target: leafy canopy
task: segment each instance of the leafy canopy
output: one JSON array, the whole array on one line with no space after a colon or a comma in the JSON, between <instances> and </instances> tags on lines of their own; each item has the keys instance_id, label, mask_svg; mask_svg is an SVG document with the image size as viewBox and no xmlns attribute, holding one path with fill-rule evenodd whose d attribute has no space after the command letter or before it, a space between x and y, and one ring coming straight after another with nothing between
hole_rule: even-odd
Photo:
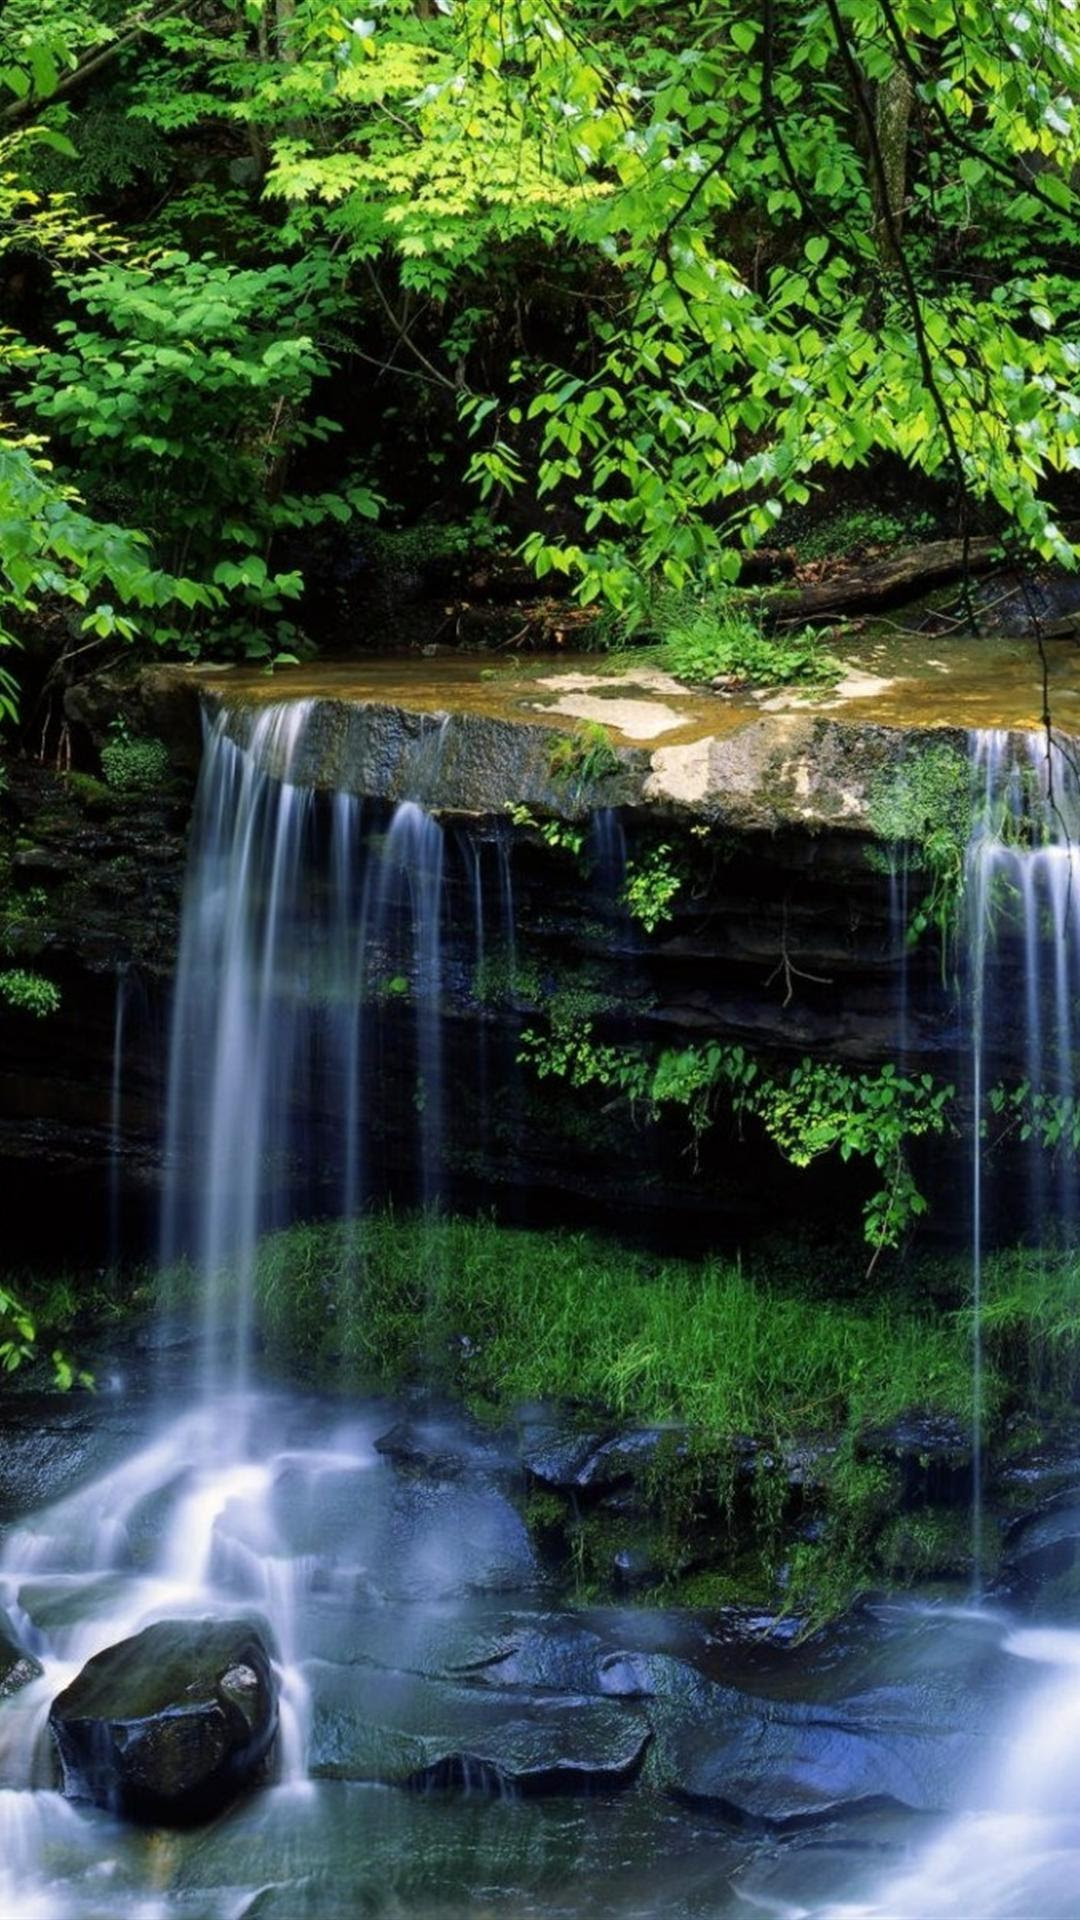
<instances>
[{"instance_id":1,"label":"leafy canopy","mask_svg":"<svg viewBox=\"0 0 1080 1920\"><path fill-rule=\"evenodd\" d=\"M584 601L606 600L630 622L647 621L658 590L713 595L831 473L888 462L911 473L964 532L980 519L1043 559L1074 564L1070 524L1080 457L1080 277L1073 184L1080 156L1080 20L1071 9L980 0L762 0L374 0L355 14L336 0L207 0L134 12L115 0L10 0L0 20L0 254L39 279L35 318L14 302L0 346L8 465L3 524L25 517L20 492L41 497L4 604L17 623L53 592L82 604L92 637L270 654L303 639L305 562L329 528L372 516L395 492L451 503L468 483L513 527L538 575L563 574ZM56 552L48 501L68 524ZM108 185L112 226L93 195Z\"/></svg>"}]
</instances>

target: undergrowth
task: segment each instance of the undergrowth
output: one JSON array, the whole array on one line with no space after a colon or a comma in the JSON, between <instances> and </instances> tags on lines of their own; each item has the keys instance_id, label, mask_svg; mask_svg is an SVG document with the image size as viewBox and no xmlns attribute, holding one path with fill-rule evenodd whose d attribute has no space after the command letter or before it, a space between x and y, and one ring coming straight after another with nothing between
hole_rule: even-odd
<instances>
[{"instance_id":1,"label":"undergrowth","mask_svg":"<svg viewBox=\"0 0 1080 1920\"><path fill-rule=\"evenodd\" d=\"M883 1422L912 1405L969 1416L971 1398L968 1338L957 1320L874 1296L862 1304L806 1298L793 1289L772 1288L731 1261L682 1262L648 1255L589 1235L502 1229L483 1219L448 1218L435 1221L386 1213L354 1223L299 1224L262 1241L254 1282L264 1336L272 1354L310 1366L338 1365L355 1377L388 1384L435 1373L466 1397L504 1406L539 1397L597 1403L621 1417L652 1423L678 1419L714 1432L785 1433L812 1427Z\"/></svg>"},{"instance_id":2,"label":"undergrowth","mask_svg":"<svg viewBox=\"0 0 1080 1920\"><path fill-rule=\"evenodd\" d=\"M678 678L702 684L718 680L769 687L794 684L822 688L836 682L843 670L842 663L829 651L820 632L811 627L765 634L750 602L733 593L702 596L670 592L657 596L649 622L656 637L658 662Z\"/></svg>"},{"instance_id":3,"label":"undergrowth","mask_svg":"<svg viewBox=\"0 0 1080 1920\"><path fill-rule=\"evenodd\" d=\"M961 1454L973 1414L970 1273L963 1257L925 1257L898 1269L887 1291L858 1281L857 1247L762 1246L753 1266L726 1258L672 1259L586 1233L505 1229L486 1218L428 1217L386 1211L355 1222L305 1222L266 1236L257 1249L253 1280L260 1339L271 1369L327 1387L397 1389L418 1383L460 1399L482 1418L511 1421L522 1404L555 1403L592 1431L622 1426L660 1430L663 1440L623 1508L533 1488L524 1505L545 1551L559 1555L582 1600L609 1593L617 1552L647 1553L657 1598L694 1605L746 1603L786 1607L809 1627L843 1610L860 1590L916 1580L966 1578L971 1567L968 1504L904 1496L890 1437L901 1417L936 1415L956 1427ZM990 1447L1010 1444L1018 1409L1042 1421L1075 1414L1080 1382L1079 1254L1051 1249L1017 1249L991 1255L984 1266L983 1431ZM4 1275L43 1339L152 1306L146 1270L85 1280ZM173 1310L197 1303L200 1278L186 1265L157 1276L156 1288Z\"/></svg>"}]
</instances>

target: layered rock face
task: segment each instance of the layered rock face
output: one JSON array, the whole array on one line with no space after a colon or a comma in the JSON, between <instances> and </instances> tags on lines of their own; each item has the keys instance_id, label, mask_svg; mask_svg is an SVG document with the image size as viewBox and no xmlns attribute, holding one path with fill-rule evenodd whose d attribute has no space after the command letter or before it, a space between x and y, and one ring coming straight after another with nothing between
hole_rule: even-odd
<instances>
[{"instance_id":1,"label":"layered rock face","mask_svg":"<svg viewBox=\"0 0 1080 1920\"><path fill-rule=\"evenodd\" d=\"M108 1253L99 1177L108 1163L130 1241L148 1236L159 1176L170 987L177 943L186 829L199 751L201 710L225 709L232 737L247 744L266 698L310 702L295 774L325 794L315 825L328 836L332 792L362 793L374 835L402 797L418 797L445 825L443 1023L448 1097L447 1185L454 1198L564 1194L568 1208L645 1217L672 1203L702 1221L753 1216L767 1187L772 1210L805 1205L812 1185L720 1126L705 1149L704 1181L689 1166L685 1126L644 1130L624 1109L585 1113L580 1098L516 1065L520 1029L555 1020L590 1023L604 1039L676 1046L715 1036L784 1067L806 1055L872 1069L898 1056L897 1004L905 1004L905 1063L957 1080L962 1062L956 1005L930 943L910 949L904 907L871 834L874 786L930 741L963 750L965 736L919 710L905 729L881 694L815 708L693 695L653 670L610 684L583 663L520 672L507 686L474 661L392 662L272 679L160 669L127 686L103 682L73 697L77 738L102 741L116 712L169 745L173 775L158 791L116 795L94 780L18 767L7 804L20 909L14 945L18 963L40 967L61 986L61 1011L45 1022L0 1009L0 1188L53 1194L60 1178L92 1250ZM380 1098L363 1147L367 1178L408 1198L415 1129L408 1043L409 1008L388 995L381 1011ZM617 906L618 875L601 876L593 821L604 821L618 861L641 862L660 848L681 879L670 916L650 934ZM478 903L486 918L482 964L475 948L476 872L504 866L504 892ZM334 1128L314 1088L308 1122L314 1139ZM583 851L543 835L545 821L584 833ZM327 1210L327 1194L290 1192L290 1207ZM608 721L604 753L586 732L596 713ZM824 1214L835 1205L831 1169L817 1186ZM508 807L527 807L534 824L511 825Z\"/></svg>"}]
</instances>

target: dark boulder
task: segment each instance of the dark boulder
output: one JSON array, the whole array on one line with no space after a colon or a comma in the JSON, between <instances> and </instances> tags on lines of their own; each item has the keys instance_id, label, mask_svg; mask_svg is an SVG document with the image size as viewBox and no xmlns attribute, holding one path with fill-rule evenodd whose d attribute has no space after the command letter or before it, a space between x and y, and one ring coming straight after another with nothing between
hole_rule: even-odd
<instances>
[{"instance_id":1,"label":"dark boulder","mask_svg":"<svg viewBox=\"0 0 1080 1920\"><path fill-rule=\"evenodd\" d=\"M978 1783L989 1746L985 1701L966 1701L955 1688L937 1688L915 1680L883 1685L826 1705L758 1698L712 1681L684 1661L666 1655L620 1654L601 1664L601 1684L610 1697L636 1701L654 1730L647 1770L653 1783L681 1801L706 1806L739 1823L779 1829L832 1820L840 1811L892 1805L918 1812L953 1812L978 1803Z\"/></svg>"},{"instance_id":2,"label":"dark boulder","mask_svg":"<svg viewBox=\"0 0 1080 1920\"><path fill-rule=\"evenodd\" d=\"M554 1420L531 1426L523 1434L520 1452L521 1464L532 1477L546 1487L569 1493L579 1490L583 1484L581 1476L605 1441L606 1435L593 1431L584 1431Z\"/></svg>"},{"instance_id":3,"label":"dark boulder","mask_svg":"<svg viewBox=\"0 0 1080 1920\"><path fill-rule=\"evenodd\" d=\"M277 1726L276 1694L268 1653L259 1629L247 1621L176 1620L157 1623L94 1657L54 1702L48 1719L59 1757L65 1795L145 1820L179 1824L213 1814L255 1778L271 1746Z\"/></svg>"}]
</instances>

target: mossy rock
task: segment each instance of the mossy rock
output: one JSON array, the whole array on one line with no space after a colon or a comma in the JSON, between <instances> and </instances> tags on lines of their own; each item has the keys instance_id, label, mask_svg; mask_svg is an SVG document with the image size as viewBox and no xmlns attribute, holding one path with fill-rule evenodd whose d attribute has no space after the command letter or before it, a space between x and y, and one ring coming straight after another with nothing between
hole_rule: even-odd
<instances>
[{"instance_id":1,"label":"mossy rock","mask_svg":"<svg viewBox=\"0 0 1080 1920\"><path fill-rule=\"evenodd\" d=\"M176 1824L213 1815L257 1776L277 1731L277 1702L269 1655L259 1627L245 1621L203 1620L161 1621L95 1656L54 1702L48 1720L59 1757L65 1795L143 1820Z\"/></svg>"}]
</instances>

